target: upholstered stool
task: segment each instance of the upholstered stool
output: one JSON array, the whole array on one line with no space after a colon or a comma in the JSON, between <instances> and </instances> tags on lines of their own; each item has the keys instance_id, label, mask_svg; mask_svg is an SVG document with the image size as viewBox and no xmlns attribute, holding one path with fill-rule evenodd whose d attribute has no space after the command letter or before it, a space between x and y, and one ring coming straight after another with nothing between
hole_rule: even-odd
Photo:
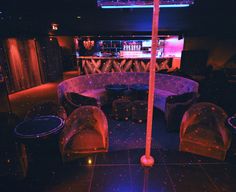
<instances>
[{"instance_id":1,"label":"upholstered stool","mask_svg":"<svg viewBox=\"0 0 236 192\"><path fill-rule=\"evenodd\" d=\"M130 87L132 100L147 100L148 98L148 92L149 88L147 84L132 84Z\"/></svg>"},{"instance_id":2,"label":"upholstered stool","mask_svg":"<svg viewBox=\"0 0 236 192\"><path fill-rule=\"evenodd\" d=\"M133 102L132 105L132 121L133 121L140 123L144 123L142 122L146 121L147 117L147 110L148 104L147 106L147 101L141 100L137 100Z\"/></svg>"},{"instance_id":3,"label":"upholstered stool","mask_svg":"<svg viewBox=\"0 0 236 192\"><path fill-rule=\"evenodd\" d=\"M106 85L105 88L107 92L108 100L108 104L112 104L113 101L117 99L122 98L124 95L125 97L125 91L129 90L128 89L128 86L124 84L108 84L110 85Z\"/></svg>"},{"instance_id":4,"label":"upholstered stool","mask_svg":"<svg viewBox=\"0 0 236 192\"><path fill-rule=\"evenodd\" d=\"M124 99L118 99L114 101L113 100L112 107L112 116L117 120L128 120L130 117L131 113L131 109L130 100Z\"/></svg>"}]
</instances>

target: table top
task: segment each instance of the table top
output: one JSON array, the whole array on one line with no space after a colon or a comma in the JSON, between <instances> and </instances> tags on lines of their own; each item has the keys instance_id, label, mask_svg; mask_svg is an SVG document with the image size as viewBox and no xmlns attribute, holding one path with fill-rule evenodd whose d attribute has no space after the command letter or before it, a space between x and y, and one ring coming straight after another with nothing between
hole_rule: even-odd
<instances>
[{"instance_id":1,"label":"table top","mask_svg":"<svg viewBox=\"0 0 236 192\"><path fill-rule=\"evenodd\" d=\"M227 119L227 123L231 130L233 134L236 134L236 116L232 116Z\"/></svg>"},{"instance_id":2,"label":"table top","mask_svg":"<svg viewBox=\"0 0 236 192\"><path fill-rule=\"evenodd\" d=\"M119 91L127 90L128 88L128 86L124 84L108 84L110 85L106 85L105 88L106 90Z\"/></svg>"},{"instance_id":3,"label":"table top","mask_svg":"<svg viewBox=\"0 0 236 192\"><path fill-rule=\"evenodd\" d=\"M42 116L38 117L28 120L24 121L16 126L15 131L15 135L19 138L32 139L41 138L49 135L58 133L64 126L64 120L59 117L51 115L47 116Z\"/></svg>"},{"instance_id":4,"label":"table top","mask_svg":"<svg viewBox=\"0 0 236 192\"><path fill-rule=\"evenodd\" d=\"M228 125L234 130L234 133L236 133L236 116L232 116L228 118L227 121Z\"/></svg>"},{"instance_id":5,"label":"table top","mask_svg":"<svg viewBox=\"0 0 236 192\"><path fill-rule=\"evenodd\" d=\"M148 84L132 84L130 87L131 90L142 91L147 91L149 88Z\"/></svg>"}]
</instances>

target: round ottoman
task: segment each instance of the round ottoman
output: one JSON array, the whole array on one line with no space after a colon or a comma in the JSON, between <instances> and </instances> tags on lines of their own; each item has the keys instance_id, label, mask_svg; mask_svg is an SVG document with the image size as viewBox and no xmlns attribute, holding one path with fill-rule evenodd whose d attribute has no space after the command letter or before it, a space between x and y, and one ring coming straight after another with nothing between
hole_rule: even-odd
<instances>
[{"instance_id":1,"label":"round ottoman","mask_svg":"<svg viewBox=\"0 0 236 192\"><path fill-rule=\"evenodd\" d=\"M48 171L55 166L59 165L61 162L61 157L59 147L59 134L64 126L64 120L56 116L41 116L35 118L24 121L16 126L14 132L15 130L15 135L20 146L22 150L25 150L27 159L29 166L29 175L32 171L39 172L44 171Z\"/></svg>"},{"instance_id":2,"label":"round ottoman","mask_svg":"<svg viewBox=\"0 0 236 192\"><path fill-rule=\"evenodd\" d=\"M149 88L147 84L132 84L130 87L132 100L147 100L148 98L148 92Z\"/></svg>"},{"instance_id":3,"label":"round ottoman","mask_svg":"<svg viewBox=\"0 0 236 192\"><path fill-rule=\"evenodd\" d=\"M108 104L112 104L113 101L117 99L121 98L126 94L124 93L128 90L128 86L124 84L108 84L110 85L106 85L105 88L107 93L108 99Z\"/></svg>"},{"instance_id":4,"label":"round ottoman","mask_svg":"<svg viewBox=\"0 0 236 192\"><path fill-rule=\"evenodd\" d=\"M113 100L112 107L112 115L114 119L119 120L128 120L130 118L131 112L131 105L130 100L124 99L118 99L114 101Z\"/></svg>"},{"instance_id":5,"label":"round ottoman","mask_svg":"<svg viewBox=\"0 0 236 192\"><path fill-rule=\"evenodd\" d=\"M147 118L147 110L148 106L147 101L141 100L137 100L132 103L132 121L136 122L141 123L145 122Z\"/></svg>"}]
</instances>

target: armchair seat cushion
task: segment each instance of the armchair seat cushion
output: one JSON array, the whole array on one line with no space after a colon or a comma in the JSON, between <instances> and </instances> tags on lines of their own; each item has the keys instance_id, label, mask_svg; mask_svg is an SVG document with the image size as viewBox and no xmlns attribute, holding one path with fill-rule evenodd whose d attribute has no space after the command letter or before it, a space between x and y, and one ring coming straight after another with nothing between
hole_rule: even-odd
<instances>
[{"instance_id":1,"label":"armchair seat cushion","mask_svg":"<svg viewBox=\"0 0 236 192\"><path fill-rule=\"evenodd\" d=\"M76 134L72 137L68 146L71 150L77 152L82 152L80 153L86 152L86 153L91 151L92 152L100 149L104 149L105 147L104 143L103 145L103 140L101 134L95 130L93 129L82 129L79 134Z\"/></svg>"}]
</instances>

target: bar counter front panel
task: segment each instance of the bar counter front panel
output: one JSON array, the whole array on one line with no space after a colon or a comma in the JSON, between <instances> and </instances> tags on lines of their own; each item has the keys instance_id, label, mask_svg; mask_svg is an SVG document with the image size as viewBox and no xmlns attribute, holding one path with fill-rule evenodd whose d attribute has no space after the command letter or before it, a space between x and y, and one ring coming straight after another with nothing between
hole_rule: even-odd
<instances>
[{"instance_id":1,"label":"bar counter front panel","mask_svg":"<svg viewBox=\"0 0 236 192\"><path fill-rule=\"evenodd\" d=\"M96 73L117 72L148 72L149 70L150 62L150 58L145 58L113 57L102 57L86 56L82 56L77 58L77 67L81 74L92 74ZM166 57L162 58L157 58L156 63L156 71L164 70L171 71L175 70L176 68L180 68L180 64L181 58L177 57Z\"/></svg>"}]
</instances>

